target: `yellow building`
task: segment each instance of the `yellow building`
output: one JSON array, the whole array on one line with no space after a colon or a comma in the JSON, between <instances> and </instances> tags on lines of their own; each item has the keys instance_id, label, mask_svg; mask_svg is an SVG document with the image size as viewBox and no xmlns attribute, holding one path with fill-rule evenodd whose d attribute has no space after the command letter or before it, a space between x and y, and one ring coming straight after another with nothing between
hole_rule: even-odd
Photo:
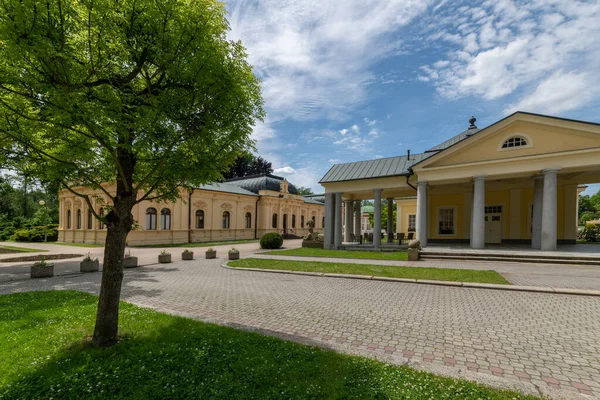
<instances>
[{"instance_id":1,"label":"yellow building","mask_svg":"<svg viewBox=\"0 0 600 400\"><path fill-rule=\"evenodd\" d=\"M471 118L469 129L423 153L380 159L334 165L320 181L325 189L325 248L336 248L360 235L360 213L353 212L361 200L375 199L373 232L381 231L381 199L397 203L397 233L414 230L423 247L430 243L469 243L472 248L481 249L488 243L515 243L530 244L534 249L555 250L558 244L572 244L576 243L578 195L584 188L580 185L600 182L600 124L521 112L517 112L483 129L476 128L475 118ZM373 239L373 246L381 245L381 239L376 234ZM388 220L391 220L392 207L388 207ZM388 237L394 237L389 223ZM343 225L351 228L342 230Z\"/></svg>"},{"instance_id":2,"label":"yellow building","mask_svg":"<svg viewBox=\"0 0 600 400\"><path fill-rule=\"evenodd\" d=\"M283 178L267 174L230 180L224 183L207 185L191 190L181 189L180 199L175 202L158 202L144 201L134 206L132 213L137 227L127 236L128 245L188 243L259 238L267 232L278 232L288 237L304 236L308 231L307 223L309 219L315 220L316 232L322 232L324 221L323 196L298 196L296 187ZM85 202L67 190L62 190L59 194L59 241L79 243L105 243L106 229L100 221L96 220ZM107 204L106 197L99 190L95 191L85 188L76 188L78 192L89 195L98 214L103 216ZM106 184L107 191L112 194L115 188Z\"/></svg>"}]
</instances>

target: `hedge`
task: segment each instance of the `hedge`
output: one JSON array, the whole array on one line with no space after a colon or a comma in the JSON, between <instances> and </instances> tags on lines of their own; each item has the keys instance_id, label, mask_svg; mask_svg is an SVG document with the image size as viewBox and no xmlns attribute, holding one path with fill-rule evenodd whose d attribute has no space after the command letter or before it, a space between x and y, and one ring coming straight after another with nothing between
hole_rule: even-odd
<instances>
[{"instance_id":1,"label":"hedge","mask_svg":"<svg viewBox=\"0 0 600 400\"><path fill-rule=\"evenodd\" d=\"M23 242L44 242L44 234L45 226L36 226L29 229L17 229L12 236L12 240ZM50 224L47 228L47 241L57 241L58 237L58 224Z\"/></svg>"}]
</instances>

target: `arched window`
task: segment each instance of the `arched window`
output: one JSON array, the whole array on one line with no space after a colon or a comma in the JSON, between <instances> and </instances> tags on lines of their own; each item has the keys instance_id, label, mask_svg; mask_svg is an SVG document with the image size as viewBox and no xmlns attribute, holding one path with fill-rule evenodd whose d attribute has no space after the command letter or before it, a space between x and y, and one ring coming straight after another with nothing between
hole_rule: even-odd
<instances>
[{"instance_id":1,"label":"arched window","mask_svg":"<svg viewBox=\"0 0 600 400\"><path fill-rule=\"evenodd\" d=\"M304 228L304 215L301 215L301 222L300 220L301 224L301 228Z\"/></svg>"},{"instance_id":2,"label":"arched window","mask_svg":"<svg viewBox=\"0 0 600 400\"><path fill-rule=\"evenodd\" d=\"M252 228L252 216L250 212L247 212L245 215L245 228L248 229Z\"/></svg>"},{"instance_id":3,"label":"arched window","mask_svg":"<svg viewBox=\"0 0 600 400\"><path fill-rule=\"evenodd\" d=\"M99 213L100 218L99 229L101 229L101 230L105 228L104 219L104 209L102 208L100 208Z\"/></svg>"},{"instance_id":4,"label":"arched window","mask_svg":"<svg viewBox=\"0 0 600 400\"><path fill-rule=\"evenodd\" d=\"M88 208L87 215L87 229L93 229L93 217L91 209Z\"/></svg>"},{"instance_id":5,"label":"arched window","mask_svg":"<svg viewBox=\"0 0 600 400\"><path fill-rule=\"evenodd\" d=\"M272 217L272 228L277 228L278 226L278 217L276 213L274 213Z\"/></svg>"},{"instance_id":6,"label":"arched window","mask_svg":"<svg viewBox=\"0 0 600 400\"><path fill-rule=\"evenodd\" d=\"M196 229L204 229L204 211L202 210L197 210L195 214L196 222Z\"/></svg>"},{"instance_id":7,"label":"arched window","mask_svg":"<svg viewBox=\"0 0 600 400\"><path fill-rule=\"evenodd\" d=\"M146 229L149 230L156 230L157 228L157 210L154 208L148 208L146 211Z\"/></svg>"},{"instance_id":8,"label":"arched window","mask_svg":"<svg viewBox=\"0 0 600 400\"><path fill-rule=\"evenodd\" d=\"M76 219L77 225L76 223L77 229L81 229L82 227L82 216L81 209L78 209L77 212L77 221Z\"/></svg>"},{"instance_id":9,"label":"arched window","mask_svg":"<svg viewBox=\"0 0 600 400\"><path fill-rule=\"evenodd\" d=\"M225 229L229 229L230 227L230 213L229 211L225 211L223 212L222 223L222 228Z\"/></svg>"},{"instance_id":10,"label":"arched window","mask_svg":"<svg viewBox=\"0 0 600 400\"><path fill-rule=\"evenodd\" d=\"M527 140L523 137L519 136L515 136L508 139L503 143L502 147L503 149L510 148L527 146L528 144Z\"/></svg>"},{"instance_id":11,"label":"arched window","mask_svg":"<svg viewBox=\"0 0 600 400\"><path fill-rule=\"evenodd\" d=\"M163 208L161 211L161 230L170 230L171 228L171 212L168 208Z\"/></svg>"},{"instance_id":12,"label":"arched window","mask_svg":"<svg viewBox=\"0 0 600 400\"><path fill-rule=\"evenodd\" d=\"M67 210L67 229L71 229L71 210L69 210L71 209Z\"/></svg>"},{"instance_id":13,"label":"arched window","mask_svg":"<svg viewBox=\"0 0 600 400\"><path fill-rule=\"evenodd\" d=\"M292 228L295 228L296 226L296 218L295 214L292 214Z\"/></svg>"}]
</instances>

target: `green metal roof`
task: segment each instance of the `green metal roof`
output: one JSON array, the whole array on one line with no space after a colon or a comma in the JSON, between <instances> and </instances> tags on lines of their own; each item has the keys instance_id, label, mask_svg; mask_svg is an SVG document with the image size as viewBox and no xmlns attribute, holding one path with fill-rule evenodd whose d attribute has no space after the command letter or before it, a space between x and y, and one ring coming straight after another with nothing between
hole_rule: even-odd
<instances>
[{"instance_id":1,"label":"green metal roof","mask_svg":"<svg viewBox=\"0 0 600 400\"><path fill-rule=\"evenodd\" d=\"M397 176L409 175L408 169L413 165L433 155L435 153L420 153L411 155L409 160L407 155L348 163L334 165L319 182L321 183L334 182L373 178Z\"/></svg>"},{"instance_id":2,"label":"green metal roof","mask_svg":"<svg viewBox=\"0 0 600 400\"><path fill-rule=\"evenodd\" d=\"M234 185L230 185L226 183L215 183L211 184L207 184L199 186L198 189L222 192L234 194L254 196L257 196L257 194Z\"/></svg>"},{"instance_id":3,"label":"green metal roof","mask_svg":"<svg viewBox=\"0 0 600 400\"><path fill-rule=\"evenodd\" d=\"M374 207L372 206L368 206L368 205L366 206L362 206L361 209L361 213L369 213L374 212Z\"/></svg>"},{"instance_id":4,"label":"green metal roof","mask_svg":"<svg viewBox=\"0 0 600 400\"><path fill-rule=\"evenodd\" d=\"M261 175L257 175L227 180L225 183L229 185L233 185L239 187L256 194L261 190L270 190L280 192L280 183L285 179L282 177L276 176L269 174L263 174ZM297 194L297 190L295 186L288 182L288 192L292 194Z\"/></svg>"}]
</instances>

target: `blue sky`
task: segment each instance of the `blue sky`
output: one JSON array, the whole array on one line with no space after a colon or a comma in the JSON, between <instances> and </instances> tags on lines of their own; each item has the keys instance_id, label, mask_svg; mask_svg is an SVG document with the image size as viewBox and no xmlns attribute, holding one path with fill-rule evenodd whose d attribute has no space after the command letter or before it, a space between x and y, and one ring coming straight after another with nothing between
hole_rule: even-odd
<instances>
[{"instance_id":1,"label":"blue sky","mask_svg":"<svg viewBox=\"0 0 600 400\"><path fill-rule=\"evenodd\" d=\"M313 0L234 0L226 2L231 29L230 38L242 41L261 81L267 114L266 122L256 125L253 135L260 155L273 162L276 174L284 176L296 185L310 187L318 193L324 189L317 183L332 164L405 154L408 150L420 152L466 129L471 115L476 116L478 127L484 127L517 110L528 111L596 122L600 122L600 5L599 1L555 0L430 1L426 0L373 1L361 0L317 1ZM600 190L600 185L592 185L587 192Z\"/></svg>"}]
</instances>

